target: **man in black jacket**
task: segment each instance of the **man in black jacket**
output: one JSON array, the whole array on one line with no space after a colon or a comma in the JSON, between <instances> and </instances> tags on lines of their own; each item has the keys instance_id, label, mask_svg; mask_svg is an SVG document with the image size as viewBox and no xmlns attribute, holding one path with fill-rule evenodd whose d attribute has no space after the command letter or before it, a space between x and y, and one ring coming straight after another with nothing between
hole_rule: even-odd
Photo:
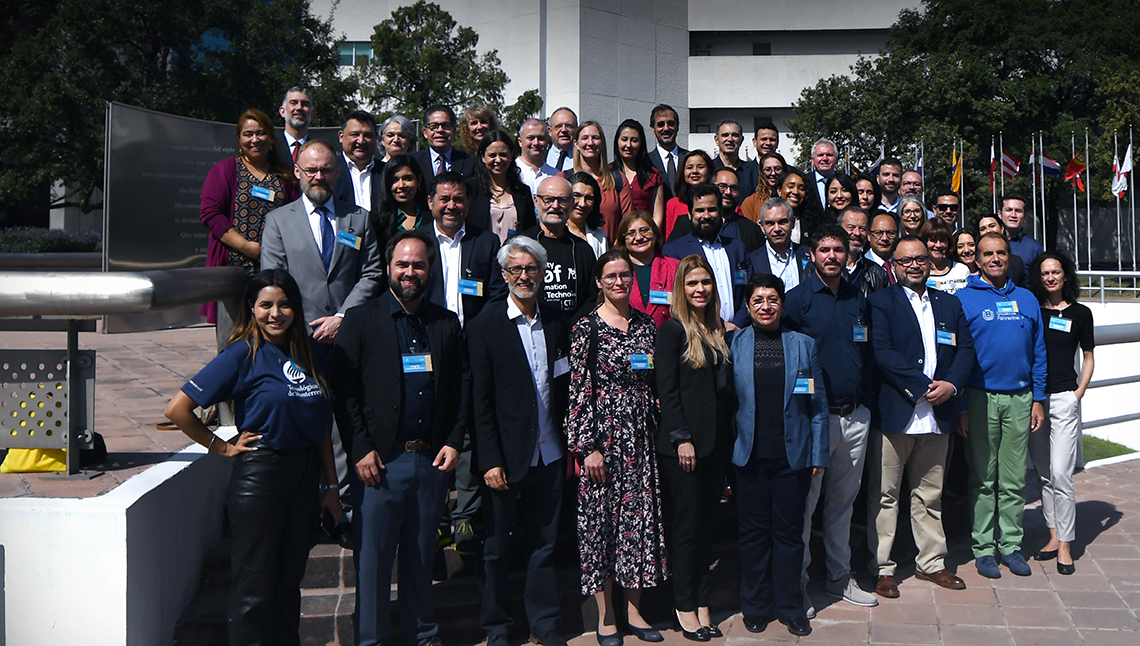
<instances>
[{"instance_id":1,"label":"man in black jacket","mask_svg":"<svg viewBox=\"0 0 1140 646\"><path fill-rule=\"evenodd\" d=\"M868 296L889 286L890 279L885 269L876 263L865 258L864 254L868 248L868 215L861 209L852 205L841 213L839 224L849 234L850 250L847 260L847 280Z\"/></svg>"},{"instance_id":2,"label":"man in black jacket","mask_svg":"<svg viewBox=\"0 0 1140 646\"><path fill-rule=\"evenodd\" d=\"M553 557L560 513L566 449L563 421L567 409L569 382L569 335L561 312L552 304L538 303L548 254L534 239L520 236L510 239L498 253L499 266L511 296L504 302L491 303L468 327L478 468L490 490L487 511L488 526L484 550L485 578L481 623L488 636L488 646L506 646L511 624L507 550L512 530L534 538L534 545L528 562L524 600L533 641L544 646L566 646L565 638L556 631L559 603ZM518 527L520 517L528 522L529 528Z\"/></svg>"},{"instance_id":3,"label":"man in black jacket","mask_svg":"<svg viewBox=\"0 0 1140 646\"><path fill-rule=\"evenodd\" d=\"M457 464L459 443L466 429L469 407L468 358L461 327L455 314L423 298L436 247L423 231L405 231L391 238L386 250L389 292L347 311L330 356L328 373L335 396L337 419L355 476L351 494L358 521L353 523L357 585L356 604L356 643L361 646L375 646L391 643L390 582L394 559L399 551L399 598L403 617L415 623L404 627L411 639L424 646L439 646L438 627L433 621L432 566L448 482L447 474Z\"/></svg>"}]
</instances>

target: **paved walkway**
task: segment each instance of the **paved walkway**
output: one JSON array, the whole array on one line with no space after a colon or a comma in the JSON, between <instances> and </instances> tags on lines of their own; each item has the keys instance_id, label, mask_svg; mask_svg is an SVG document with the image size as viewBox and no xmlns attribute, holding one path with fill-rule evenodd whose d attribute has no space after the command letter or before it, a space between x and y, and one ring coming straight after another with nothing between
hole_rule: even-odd
<instances>
[{"instance_id":1,"label":"paved walkway","mask_svg":"<svg viewBox=\"0 0 1140 646\"><path fill-rule=\"evenodd\" d=\"M968 584L966 591L948 591L914 579L911 571L902 570L901 599L881 601L879 607L866 609L828 600L816 591L812 594L819 612L812 635L797 641L806 644L975 644L990 646L1041 644L1140 645L1140 460L1091 469L1077 476L1078 533L1074 548L1078 573L1067 577L1056 574L1055 562L1033 563L1033 576L1016 578L1003 569L1003 578L993 581L977 576L965 543L955 543L948 562ZM101 469L106 475L90 480L66 480L44 475L0 475L0 497L83 497L101 494L188 444L182 433L154 430L170 397L215 354L212 327L120 335L80 334L81 347L97 350L96 430L104 435L110 455ZM791 642L797 640L777 623L760 635L746 632L735 612L735 572L720 571L714 599L726 638L712 643L747 646L753 642ZM0 348L63 348L66 342L63 333L0 333ZM1043 545L1046 534L1036 503L1026 512L1027 548ZM666 631L666 646L689 644L679 632ZM573 646L596 644L592 631L572 638ZM583 615L593 621L593 600L585 599ZM735 558L724 558L720 567L735 570Z\"/></svg>"}]
</instances>

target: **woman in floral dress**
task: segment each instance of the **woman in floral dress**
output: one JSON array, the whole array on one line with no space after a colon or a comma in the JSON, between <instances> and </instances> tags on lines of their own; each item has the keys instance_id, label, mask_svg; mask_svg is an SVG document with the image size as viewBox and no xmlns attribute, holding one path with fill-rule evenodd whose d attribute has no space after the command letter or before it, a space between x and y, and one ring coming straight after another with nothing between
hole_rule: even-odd
<instances>
[{"instance_id":1,"label":"woman in floral dress","mask_svg":"<svg viewBox=\"0 0 1140 646\"><path fill-rule=\"evenodd\" d=\"M629 629L643 641L660 641L664 638L640 616L640 589L654 587L668 576L661 516L660 488L655 452L658 412L653 386L652 352L655 346L656 326L652 318L628 305L633 277L631 264L626 253L613 249L600 257L594 276L605 300L596 310L575 324L571 338L571 409L568 427L568 444L583 465L579 491L578 533L583 593L596 595L599 611L597 638L601 646L617 646L622 642L617 630L612 597L613 582L625 589Z\"/></svg>"}]
</instances>

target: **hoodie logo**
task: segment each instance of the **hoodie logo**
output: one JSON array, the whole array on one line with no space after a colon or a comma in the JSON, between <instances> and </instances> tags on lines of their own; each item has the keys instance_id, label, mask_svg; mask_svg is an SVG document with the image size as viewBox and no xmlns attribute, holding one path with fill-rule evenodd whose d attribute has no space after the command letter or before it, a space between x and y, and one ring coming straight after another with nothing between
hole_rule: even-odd
<instances>
[{"instance_id":1,"label":"hoodie logo","mask_svg":"<svg viewBox=\"0 0 1140 646\"><path fill-rule=\"evenodd\" d=\"M993 310L987 308L982 310L982 318L986 321L991 321L995 319L995 314Z\"/></svg>"}]
</instances>

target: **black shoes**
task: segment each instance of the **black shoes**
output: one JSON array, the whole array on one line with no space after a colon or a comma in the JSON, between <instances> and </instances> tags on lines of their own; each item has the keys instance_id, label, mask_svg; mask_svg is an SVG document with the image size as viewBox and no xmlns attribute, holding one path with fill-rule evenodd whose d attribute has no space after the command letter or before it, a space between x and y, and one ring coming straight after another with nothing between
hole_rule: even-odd
<instances>
[{"instance_id":1,"label":"black shoes","mask_svg":"<svg viewBox=\"0 0 1140 646\"><path fill-rule=\"evenodd\" d=\"M1057 572L1062 575L1071 575L1075 573L1075 563L1063 564L1058 559L1057 566Z\"/></svg>"},{"instance_id":2,"label":"black shoes","mask_svg":"<svg viewBox=\"0 0 1140 646\"><path fill-rule=\"evenodd\" d=\"M658 630L651 627L649 628L640 628L630 625L629 628L630 632L640 640L645 642L656 643L664 641L664 637Z\"/></svg>"},{"instance_id":3,"label":"black shoes","mask_svg":"<svg viewBox=\"0 0 1140 646\"><path fill-rule=\"evenodd\" d=\"M599 646L622 646L623 641L621 633L616 633L608 635L602 635L601 633L597 633L596 635Z\"/></svg>"},{"instance_id":4,"label":"black shoes","mask_svg":"<svg viewBox=\"0 0 1140 646\"><path fill-rule=\"evenodd\" d=\"M762 633L775 618L771 616L757 616L743 615L743 620L746 630L753 633Z\"/></svg>"},{"instance_id":5,"label":"black shoes","mask_svg":"<svg viewBox=\"0 0 1140 646\"><path fill-rule=\"evenodd\" d=\"M724 637L724 633L721 631L717 625L713 624L705 627L709 634L710 638L720 638Z\"/></svg>"},{"instance_id":6,"label":"black shoes","mask_svg":"<svg viewBox=\"0 0 1140 646\"><path fill-rule=\"evenodd\" d=\"M711 636L707 627L703 626L692 632L688 631L681 627L681 631L685 639L697 642L707 642L711 640Z\"/></svg>"},{"instance_id":7,"label":"black shoes","mask_svg":"<svg viewBox=\"0 0 1140 646\"><path fill-rule=\"evenodd\" d=\"M786 626L791 634L799 636L804 636L809 635L812 631L810 624L810 620L805 617L799 617L786 620L780 617L780 622Z\"/></svg>"},{"instance_id":8,"label":"black shoes","mask_svg":"<svg viewBox=\"0 0 1140 646\"><path fill-rule=\"evenodd\" d=\"M508 638L506 634L497 634L488 636L487 646L509 646L509 642Z\"/></svg>"},{"instance_id":9,"label":"black shoes","mask_svg":"<svg viewBox=\"0 0 1140 646\"><path fill-rule=\"evenodd\" d=\"M562 635L555 631L551 630L544 633L541 637L531 633L530 642L540 646L567 646L567 641ZM505 646L505 636L503 637ZM489 642L488 646L492 646Z\"/></svg>"}]
</instances>

